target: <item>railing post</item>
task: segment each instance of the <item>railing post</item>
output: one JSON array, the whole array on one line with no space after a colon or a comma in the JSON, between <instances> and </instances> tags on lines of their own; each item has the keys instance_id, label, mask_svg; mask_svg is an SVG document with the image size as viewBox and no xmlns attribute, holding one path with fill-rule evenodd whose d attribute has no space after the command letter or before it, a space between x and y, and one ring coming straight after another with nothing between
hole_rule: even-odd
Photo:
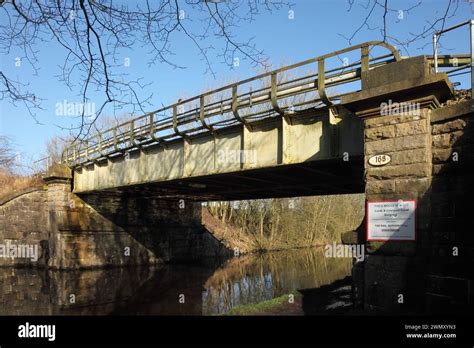
<instances>
[{"instance_id":1,"label":"railing post","mask_svg":"<svg viewBox=\"0 0 474 348\"><path fill-rule=\"evenodd\" d=\"M249 89L249 105L251 109L253 106L252 91L252 86L250 86Z\"/></svg>"},{"instance_id":2,"label":"railing post","mask_svg":"<svg viewBox=\"0 0 474 348\"><path fill-rule=\"evenodd\" d=\"M324 104L330 107L334 105L333 104L329 99L327 96L325 88L325 63L324 58L318 60L318 74L317 78L318 86L318 93L321 100Z\"/></svg>"},{"instance_id":3,"label":"railing post","mask_svg":"<svg viewBox=\"0 0 474 348\"><path fill-rule=\"evenodd\" d=\"M235 85L232 85L232 99L231 108L234 116L240 123L244 124L246 123L244 119L239 115L238 109L237 90L237 84L233 84Z\"/></svg>"},{"instance_id":4,"label":"railing post","mask_svg":"<svg viewBox=\"0 0 474 348\"><path fill-rule=\"evenodd\" d=\"M473 70L474 64L474 20L472 19L471 18L470 25L470 44L471 64L471 99L474 99L472 90L474 85L474 68Z\"/></svg>"},{"instance_id":5,"label":"railing post","mask_svg":"<svg viewBox=\"0 0 474 348\"><path fill-rule=\"evenodd\" d=\"M361 87L364 88L364 87L367 83L367 77L366 73L368 72L369 68L369 45L365 45L361 47Z\"/></svg>"},{"instance_id":6,"label":"railing post","mask_svg":"<svg viewBox=\"0 0 474 348\"><path fill-rule=\"evenodd\" d=\"M208 125L205 120L205 114L204 110L205 104L205 99L204 95L201 95L200 98L200 103L199 118L203 127L212 132L214 131L213 127Z\"/></svg>"},{"instance_id":7,"label":"railing post","mask_svg":"<svg viewBox=\"0 0 474 348\"><path fill-rule=\"evenodd\" d=\"M117 151L119 150L117 144L117 127L116 125L113 129L113 142L115 150Z\"/></svg>"},{"instance_id":8,"label":"railing post","mask_svg":"<svg viewBox=\"0 0 474 348\"><path fill-rule=\"evenodd\" d=\"M277 72L273 72L271 75L271 91L270 95L271 99L271 104L273 108L279 115L284 116L284 111L279 107L277 97Z\"/></svg>"},{"instance_id":9,"label":"railing post","mask_svg":"<svg viewBox=\"0 0 474 348\"><path fill-rule=\"evenodd\" d=\"M151 138L155 141L157 141L157 140L154 133L155 133L154 120L154 113L150 113L149 118L149 129L150 133L149 133Z\"/></svg>"},{"instance_id":10,"label":"railing post","mask_svg":"<svg viewBox=\"0 0 474 348\"><path fill-rule=\"evenodd\" d=\"M174 104L172 110L173 128L177 136L181 135L177 127L177 104Z\"/></svg>"},{"instance_id":11,"label":"railing post","mask_svg":"<svg viewBox=\"0 0 474 348\"><path fill-rule=\"evenodd\" d=\"M88 140L85 140L85 153L86 161L89 161L89 149L88 144L89 144Z\"/></svg>"},{"instance_id":12,"label":"railing post","mask_svg":"<svg viewBox=\"0 0 474 348\"><path fill-rule=\"evenodd\" d=\"M133 147L135 145L134 140L134 122L133 118L130 122L130 136L129 134L130 141L129 139L130 143L130 146Z\"/></svg>"},{"instance_id":13,"label":"railing post","mask_svg":"<svg viewBox=\"0 0 474 348\"><path fill-rule=\"evenodd\" d=\"M187 135L184 133L180 132L178 128L177 109L178 104L174 104L172 108L173 116L173 130L174 130L176 135L180 136L185 140L187 140Z\"/></svg>"},{"instance_id":14,"label":"railing post","mask_svg":"<svg viewBox=\"0 0 474 348\"><path fill-rule=\"evenodd\" d=\"M361 47L361 72L367 72L369 69L369 46L367 45L365 45Z\"/></svg>"},{"instance_id":15,"label":"railing post","mask_svg":"<svg viewBox=\"0 0 474 348\"><path fill-rule=\"evenodd\" d=\"M102 137L101 132L98 132L98 151L101 156L103 156L102 149Z\"/></svg>"}]
</instances>

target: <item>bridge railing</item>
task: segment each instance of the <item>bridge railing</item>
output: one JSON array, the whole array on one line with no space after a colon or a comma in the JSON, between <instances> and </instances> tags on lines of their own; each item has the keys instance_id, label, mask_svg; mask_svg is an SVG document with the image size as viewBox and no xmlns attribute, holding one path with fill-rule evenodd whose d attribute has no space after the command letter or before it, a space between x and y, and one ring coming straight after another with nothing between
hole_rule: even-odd
<instances>
[{"instance_id":1,"label":"bridge railing","mask_svg":"<svg viewBox=\"0 0 474 348\"><path fill-rule=\"evenodd\" d=\"M204 132L213 132L226 127L238 124L246 125L264 118L279 116L285 117L294 113L296 109L315 107L335 107L344 93L340 93L329 96L327 92L328 88L360 80L364 71L401 59L399 52L392 45L379 41L370 41L290 65L212 90L154 111L98 133L86 139L74 143L65 149L62 158L62 162L72 167L96 161L111 156L119 155L131 150L158 144L166 147L169 141L178 138L184 138ZM326 60L351 51L360 51L360 59L351 64L346 64L330 69L326 69ZM299 67L317 67L317 72L306 73L301 76L292 76L290 72L295 72ZM370 58L369 53L373 47L381 47L388 50L388 54ZM243 91L243 85L251 86L247 91ZM252 89L256 82L260 82L256 89Z\"/></svg>"},{"instance_id":2,"label":"bridge railing","mask_svg":"<svg viewBox=\"0 0 474 348\"><path fill-rule=\"evenodd\" d=\"M437 31L433 34L433 59L434 72L438 72L439 67L449 67L450 69L443 71L450 76L456 76L453 74L459 75L470 71L471 77L471 91L474 84L474 70L472 67L474 60L474 19L468 20L444 29ZM446 55L440 56L438 53L438 45L441 35L446 33L463 27L469 25L470 45L470 53L462 55ZM471 92L471 99L473 96Z\"/></svg>"}]
</instances>

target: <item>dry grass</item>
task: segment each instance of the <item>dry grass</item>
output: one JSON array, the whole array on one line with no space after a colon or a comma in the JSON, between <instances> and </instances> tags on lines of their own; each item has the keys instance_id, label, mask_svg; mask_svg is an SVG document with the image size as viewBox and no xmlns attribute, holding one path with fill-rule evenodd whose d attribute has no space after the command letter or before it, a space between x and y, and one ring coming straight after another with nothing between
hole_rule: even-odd
<instances>
[{"instance_id":1,"label":"dry grass","mask_svg":"<svg viewBox=\"0 0 474 348\"><path fill-rule=\"evenodd\" d=\"M9 195L29 188L40 187L44 184L40 176L36 175L30 176L23 176L15 175L3 172L0 172L0 200L5 197Z\"/></svg>"}]
</instances>

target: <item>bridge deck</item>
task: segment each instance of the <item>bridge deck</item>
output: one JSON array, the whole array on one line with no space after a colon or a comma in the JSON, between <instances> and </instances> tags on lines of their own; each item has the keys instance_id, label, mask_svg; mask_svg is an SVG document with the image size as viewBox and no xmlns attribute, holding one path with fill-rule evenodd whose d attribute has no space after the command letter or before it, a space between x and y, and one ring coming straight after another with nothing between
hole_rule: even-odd
<instances>
[{"instance_id":1,"label":"bridge deck","mask_svg":"<svg viewBox=\"0 0 474 348\"><path fill-rule=\"evenodd\" d=\"M407 67L405 74L416 76L423 71L427 75L433 63L432 58L421 56L416 59L416 64L403 59L394 47L382 42L371 41L256 76L191 98L121 124L70 146L63 154L63 162L73 168L75 193L95 191L147 191L169 197L186 197L194 199L241 199L363 192L363 171L364 135L362 121L346 108L347 98L361 89L341 92L328 96L327 87L342 86L358 81L363 91L369 93L373 82L367 79L368 73L376 69L383 69L393 62ZM325 70L325 60L354 50L360 52L360 61ZM283 73L314 64L318 72L287 78ZM387 49L389 54L371 57L371 50L375 47ZM450 57L439 57L439 66L453 64ZM260 82L260 87L252 90L255 81ZM242 92L242 87L247 85L250 91ZM401 79L397 71L393 78ZM459 56L462 62L468 58Z\"/></svg>"}]
</instances>

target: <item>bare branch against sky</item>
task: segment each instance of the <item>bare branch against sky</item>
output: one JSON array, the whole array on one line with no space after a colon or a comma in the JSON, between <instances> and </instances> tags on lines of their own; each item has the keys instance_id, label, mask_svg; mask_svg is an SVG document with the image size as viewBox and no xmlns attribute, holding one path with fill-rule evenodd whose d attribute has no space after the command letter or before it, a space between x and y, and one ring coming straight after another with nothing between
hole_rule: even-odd
<instances>
[{"instance_id":1,"label":"bare branch against sky","mask_svg":"<svg viewBox=\"0 0 474 348\"><path fill-rule=\"evenodd\" d=\"M468 15L468 0L431 1L365 0L315 1L264 0L146 0L137 2L120 0L77 0L63 1L45 0L39 1L0 0L0 50L5 62L0 69L0 99L8 103L8 134L18 141L18 130L13 130L11 118L30 114L34 121L29 126L45 125L40 136L43 143L53 136L59 136L62 140L73 141L86 138L113 118L122 120L149 112L190 93L189 89L201 90L222 84L223 79L234 81L253 71L239 70L239 76L222 76L222 67L234 69L236 60L246 60L246 67L267 71L271 64L270 57L277 65L282 59L299 60L312 56L316 49L322 54L349 45L369 40L382 40L395 46L406 55L425 54L432 44L432 34ZM72 113L63 111L71 105L75 108ZM30 144L30 153L39 148ZM29 132L20 134L24 139L29 137ZM439 48L445 49L442 42L438 41ZM50 105L56 101L56 112ZM130 59L135 60L130 70ZM20 107L12 110L11 105ZM173 84L175 78L180 84ZM211 84L205 87L201 82Z\"/></svg>"},{"instance_id":2,"label":"bare branch against sky","mask_svg":"<svg viewBox=\"0 0 474 348\"><path fill-rule=\"evenodd\" d=\"M397 46L400 49L407 53L410 46L421 42L422 47L417 48L423 48L427 45L424 40L431 37L435 31L442 30L445 26L446 20L455 16L457 12L459 4L459 0L447 0L442 13L427 20L420 31L416 32L410 32L409 36L405 38L396 37L391 35L390 26L389 15L395 16L395 22L399 22L412 11L422 5L422 0L415 1L405 8L395 7L400 6L400 2L393 0L372 0L357 2L353 0L347 0L348 11L353 11L356 5L366 9L366 14L355 28L350 34L339 34L344 37L351 45L363 29L376 31L379 30L382 40Z\"/></svg>"},{"instance_id":3,"label":"bare branch against sky","mask_svg":"<svg viewBox=\"0 0 474 348\"><path fill-rule=\"evenodd\" d=\"M137 111L144 112L152 95L144 95L141 91L145 85L141 78L131 79L121 70L118 58L121 50L145 46L148 50L149 65L167 64L177 69L185 68L173 60L175 53L171 46L174 33L183 33L198 50L207 67L207 72L214 76L215 56L231 67L235 54L250 60L254 66L267 67L268 60L263 51L258 49L250 37L243 41L236 38L234 31L246 22L253 21L260 11L271 11L290 5L280 0L216 1L190 0L169 0L122 3L109 1L87 0L59 1L36 1L24 2L9 0L0 2L1 15L4 19L0 25L0 52L7 54L14 48L21 47L23 54L22 61L26 61L36 72L40 63L38 55L42 43L52 41L65 51L65 59L58 68L58 78L66 87L80 95L83 103L90 101L92 93L101 92L103 99L97 102L97 112L92 119L86 119L83 108L79 125L72 130L77 138L86 136L107 105L112 103L115 108L131 107L131 112ZM26 82L18 81L4 72L0 72L1 97L15 103L23 103L34 118L36 108L41 108L41 91L31 90ZM216 39L222 43L222 49L216 49L206 43L208 38ZM242 3L246 9L242 13Z\"/></svg>"}]
</instances>

